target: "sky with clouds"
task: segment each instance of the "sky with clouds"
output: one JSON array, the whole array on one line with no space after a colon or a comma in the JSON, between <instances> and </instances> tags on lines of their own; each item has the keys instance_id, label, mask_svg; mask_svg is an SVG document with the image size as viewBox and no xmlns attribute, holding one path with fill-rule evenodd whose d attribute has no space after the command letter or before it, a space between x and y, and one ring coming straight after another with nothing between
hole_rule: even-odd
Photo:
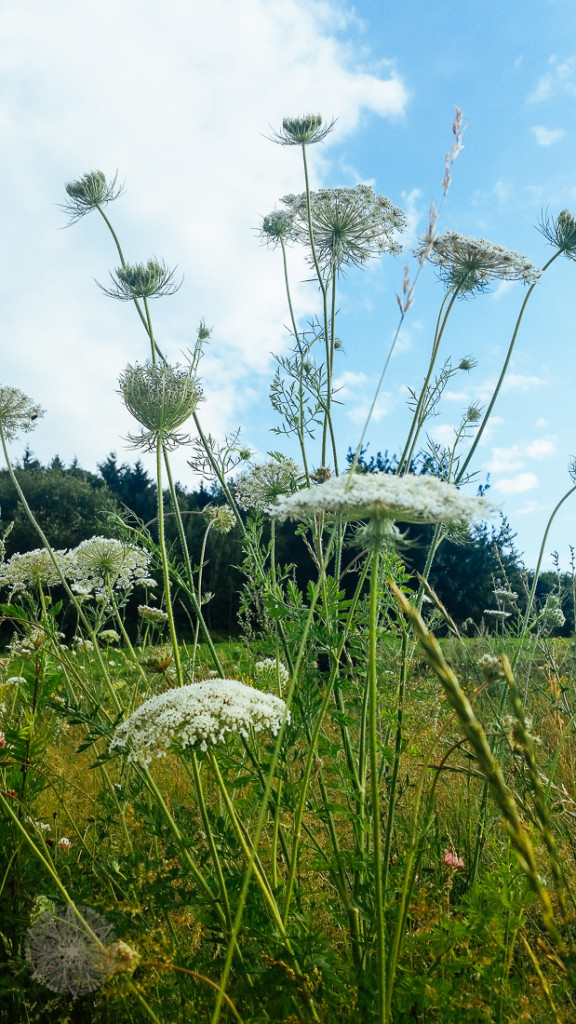
<instances>
[{"instance_id":1,"label":"sky with clouds","mask_svg":"<svg viewBox=\"0 0 576 1024\"><path fill-rule=\"evenodd\" d=\"M118 376L127 363L146 359L146 340L132 307L106 298L97 287L116 265L114 244L96 213L65 229L64 183L97 168L125 183L124 193L108 210L130 263L158 256L185 276L179 293L152 304L157 337L169 358L181 361L202 318L214 330L201 370L206 397L201 410L205 429L220 437L241 425L243 440L261 456L279 446L267 393L275 353L288 351L287 312L280 257L260 244L257 226L284 194L303 191L300 151L268 141L284 116L317 111L338 121L324 144L309 149L313 188L371 184L408 214L405 252L349 272L340 284L339 427L342 455L358 441L399 318L396 301L406 264L416 269L410 249L428 224L429 203L441 201L445 154L451 145L454 108L461 107L467 127L437 228L488 238L542 266L553 252L535 227L542 216L576 208L576 7L572 0L527 0L521 6L496 0L462 4L461 0L217 0L101 0L97 7L82 0L4 0L0 5L0 132L4 158L0 166L2 355L1 382L23 389L47 410L29 444L43 462L56 455L92 469L114 449L122 462L136 459L121 440L134 427L117 394ZM528 304L506 381L473 463L482 481L490 474L491 496L508 515L528 565L534 565L549 514L570 485L567 467L576 450L573 407L576 378L576 265L562 257L543 275ZM455 306L442 345L441 358L473 357L477 366L454 377L428 430L434 441L449 444L468 404L489 402L525 293L522 283L506 284ZM408 388L417 388L425 371L443 289L430 266L421 275L366 434L370 452L401 450L409 421ZM319 307L306 266L295 251L289 254L297 317L303 325ZM546 551L558 550L565 568L576 537L576 497L564 505L550 532ZM176 472L184 486L195 486L183 452L176 455ZM21 457L24 443L12 446L15 458Z\"/></svg>"}]
</instances>

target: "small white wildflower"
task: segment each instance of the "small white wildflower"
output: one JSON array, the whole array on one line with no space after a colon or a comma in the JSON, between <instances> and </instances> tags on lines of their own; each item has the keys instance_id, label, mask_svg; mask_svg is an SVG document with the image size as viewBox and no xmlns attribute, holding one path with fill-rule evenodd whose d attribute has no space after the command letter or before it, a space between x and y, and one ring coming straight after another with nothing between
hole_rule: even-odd
<instances>
[{"instance_id":1,"label":"small white wildflower","mask_svg":"<svg viewBox=\"0 0 576 1024\"><path fill-rule=\"evenodd\" d=\"M255 465L241 473L234 481L235 494L237 502L240 508L247 509L255 508L264 512L269 512L273 509L275 500L281 495L291 494L295 490L303 476L303 470L293 459L287 458L279 462L274 460Z\"/></svg>"},{"instance_id":2,"label":"small white wildflower","mask_svg":"<svg viewBox=\"0 0 576 1024\"><path fill-rule=\"evenodd\" d=\"M281 689L287 685L290 679L290 674L284 665L275 659L267 658L254 664L254 677L261 685L279 685Z\"/></svg>"},{"instance_id":3,"label":"small white wildflower","mask_svg":"<svg viewBox=\"0 0 576 1024\"><path fill-rule=\"evenodd\" d=\"M27 681L25 677L21 676L14 676L7 678L4 685L13 685L26 684Z\"/></svg>"},{"instance_id":4,"label":"small white wildflower","mask_svg":"<svg viewBox=\"0 0 576 1024\"><path fill-rule=\"evenodd\" d=\"M45 632L39 628L32 628L24 637L15 633L8 647L9 654L11 658L28 657L40 650L45 642L46 638Z\"/></svg>"},{"instance_id":5,"label":"small white wildflower","mask_svg":"<svg viewBox=\"0 0 576 1024\"><path fill-rule=\"evenodd\" d=\"M94 648L94 644L91 640L80 637L75 637L73 641L75 647L78 652L87 653L91 652Z\"/></svg>"},{"instance_id":6,"label":"small white wildflower","mask_svg":"<svg viewBox=\"0 0 576 1024\"><path fill-rule=\"evenodd\" d=\"M540 624L541 632L548 634L554 630L563 626L566 620L559 599L556 595L552 594L548 596L544 609L540 618Z\"/></svg>"},{"instance_id":7,"label":"small white wildflower","mask_svg":"<svg viewBox=\"0 0 576 1024\"><path fill-rule=\"evenodd\" d=\"M98 636L103 642L108 644L117 643L120 641L120 636L115 630L111 629L107 629L99 632Z\"/></svg>"},{"instance_id":8,"label":"small white wildflower","mask_svg":"<svg viewBox=\"0 0 576 1024\"><path fill-rule=\"evenodd\" d=\"M226 733L237 732L246 737L252 727L256 732L266 728L276 734L286 713L286 705L279 697L256 689L232 679L216 679L169 690L146 701L128 718L118 726L110 744L110 751L119 750L127 754L129 760L141 760L147 765L154 757L163 757L174 744L182 750L194 746L205 751L209 746L223 741Z\"/></svg>"},{"instance_id":9,"label":"small white wildflower","mask_svg":"<svg viewBox=\"0 0 576 1024\"><path fill-rule=\"evenodd\" d=\"M503 676L503 668L501 660L497 657L487 653L478 658L478 665L486 679L494 679Z\"/></svg>"},{"instance_id":10,"label":"small white wildflower","mask_svg":"<svg viewBox=\"0 0 576 1024\"><path fill-rule=\"evenodd\" d=\"M69 838L63 836L58 842L58 848L61 852L66 854L70 851L72 844Z\"/></svg>"},{"instance_id":11,"label":"small white wildflower","mask_svg":"<svg viewBox=\"0 0 576 1024\"><path fill-rule=\"evenodd\" d=\"M496 618L505 619L510 617L511 613L502 610L496 609L484 609L483 614Z\"/></svg>"},{"instance_id":12,"label":"small white wildflower","mask_svg":"<svg viewBox=\"0 0 576 1024\"><path fill-rule=\"evenodd\" d=\"M144 621L157 624L162 624L169 620L168 613L161 609L145 605L138 605L138 614Z\"/></svg>"},{"instance_id":13,"label":"small white wildflower","mask_svg":"<svg viewBox=\"0 0 576 1024\"><path fill-rule=\"evenodd\" d=\"M334 271L346 266L361 266L371 258L376 258L386 253L395 253L401 251L396 235L406 226L405 214L385 196L376 194L371 185L361 184L353 188L347 187L322 189L309 194L287 195L280 200L294 217L290 232L293 237L311 247L311 241L308 208L310 206L315 255L324 270ZM309 261L314 265L312 254Z\"/></svg>"}]
</instances>

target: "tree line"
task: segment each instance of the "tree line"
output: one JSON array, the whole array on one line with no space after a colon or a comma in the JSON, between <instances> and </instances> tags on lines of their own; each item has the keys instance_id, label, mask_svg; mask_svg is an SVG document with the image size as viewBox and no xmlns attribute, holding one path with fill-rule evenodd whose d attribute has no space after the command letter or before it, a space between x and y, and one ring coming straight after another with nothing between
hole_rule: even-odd
<instances>
[{"instance_id":1,"label":"tree line","mask_svg":"<svg viewBox=\"0 0 576 1024\"><path fill-rule=\"evenodd\" d=\"M76 459L67 467L57 455L45 466L27 449L14 471L35 517L55 549L70 549L93 535L117 536L119 515L146 525L154 539L157 510L157 487L139 459L134 465L119 462L116 453L110 453L93 472L83 469ZM499 609L495 590L507 589L517 594L518 609L524 608L533 576L523 565L508 524L504 519L497 525L481 524L472 528L468 537L444 540L438 548L429 577L432 587L459 627L466 624L469 630L481 625L485 611ZM238 529L225 534L211 530L206 542L202 580L203 594L212 595L203 607L207 625L215 635L224 637L239 632L238 618L244 581L242 570L243 552ZM5 533L5 557L39 547L39 539L20 502L7 470L0 470L0 536ZM221 505L224 499L217 485L207 489L202 482L193 490L177 485L178 498L193 562L199 566L208 521L202 514L207 505ZM294 523L276 526L275 548L277 561L290 569L298 585L304 589L310 572L309 556ZM540 575L536 596L542 606L550 593L558 596L566 619L563 627L555 630L555 635L571 635L574 631L574 579L573 574L548 572ZM410 573L424 572L433 526L403 526L406 543L400 555ZM362 472L395 472L395 457L380 453L369 458L363 451L357 467ZM413 462L411 469L415 473L437 472L431 459L422 453ZM168 517L167 532L177 561L178 549L176 526ZM184 629L188 620L187 602L176 602ZM265 520L260 524L265 537L269 528Z\"/></svg>"}]
</instances>

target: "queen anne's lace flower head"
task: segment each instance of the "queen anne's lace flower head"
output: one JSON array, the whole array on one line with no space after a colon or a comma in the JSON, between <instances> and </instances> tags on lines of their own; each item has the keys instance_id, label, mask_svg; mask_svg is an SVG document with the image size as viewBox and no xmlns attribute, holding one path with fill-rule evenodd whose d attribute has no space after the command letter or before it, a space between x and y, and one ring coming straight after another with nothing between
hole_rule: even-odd
<instances>
[{"instance_id":1,"label":"queen anne's lace flower head","mask_svg":"<svg viewBox=\"0 0 576 1024\"><path fill-rule=\"evenodd\" d=\"M456 232L447 232L431 242L424 243L417 251L417 256L424 256L439 268L440 275L450 289L457 288L460 294L466 294L483 288L492 280L522 281L526 284L535 284L542 272L520 254L484 239L460 234Z\"/></svg>"},{"instance_id":2,"label":"queen anne's lace flower head","mask_svg":"<svg viewBox=\"0 0 576 1024\"><path fill-rule=\"evenodd\" d=\"M70 215L70 223L74 222L88 213L93 209L106 205L118 197L123 190L123 186L117 186L117 174L109 183L103 172L98 170L86 174L80 179L66 184L65 189L69 199L61 208Z\"/></svg>"},{"instance_id":3,"label":"queen anne's lace flower head","mask_svg":"<svg viewBox=\"0 0 576 1024\"><path fill-rule=\"evenodd\" d=\"M278 731L287 712L285 703L278 697L230 679L212 679L167 691L144 702L133 714L117 727L110 745L110 751L118 750L127 754L129 760L139 760L147 764L154 758L164 756L174 746L181 751L194 746L205 751L209 746L223 741L227 733L237 732L246 737L251 729L258 731L268 728L273 734Z\"/></svg>"},{"instance_id":4,"label":"queen anne's lace flower head","mask_svg":"<svg viewBox=\"0 0 576 1024\"><path fill-rule=\"evenodd\" d=\"M386 473L364 474L354 473L328 479L324 483L298 491L291 495L279 498L274 510L279 519L300 519L312 514L324 512L335 513L349 521L371 518L418 524L427 524L453 521L463 523L486 517L494 508L482 497L465 495L452 484L430 475L407 474L400 476Z\"/></svg>"},{"instance_id":5,"label":"queen anne's lace flower head","mask_svg":"<svg viewBox=\"0 0 576 1024\"><path fill-rule=\"evenodd\" d=\"M34 429L35 421L44 415L44 410L21 391L15 388L7 386L0 386L0 426L6 440L13 440L21 432L27 433Z\"/></svg>"},{"instance_id":6,"label":"queen anne's lace flower head","mask_svg":"<svg viewBox=\"0 0 576 1024\"><path fill-rule=\"evenodd\" d=\"M53 558L46 549L41 548L22 553L16 553L5 563L0 566L0 586L9 586L12 592L24 590L31 586L51 587L61 583L61 574L66 574L70 566L70 558L65 551L53 551Z\"/></svg>"},{"instance_id":7,"label":"queen anne's lace flower head","mask_svg":"<svg viewBox=\"0 0 576 1024\"><path fill-rule=\"evenodd\" d=\"M70 561L69 576L96 594L106 595L110 589L126 590L138 584L148 584L148 568L151 556L149 552L132 544L126 544L116 539L97 536L84 541L69 554Z\"/></svg>"},{"instance_id":8,"label":"queen anne's lace flower head","mask_svg":"<svg viewBox=\"0 0 576 1024\"><path fill-rule=\"evenodd\" d=\"M285 458L280 461L272 460L260 464L256 464L243 472L235 479L234 484L236 501L240 508L245 509L255 508L266 513L271 511L277 498L281 495L293 492L304 475L302 469L293 459Z\"/></svg>"},{"instance_id":9,"label":"queen anne's lace flower head","mask_svg":"<svg viewBox=\"0 0 576 1024\"><path fill-rule=\"evenodd\" d=\"M110 274L112 285L109 289L99 286L106 295L121 301L131 301L137 299L145 299L174 294L181 287L181 281L174 281L175 269L169 269L163 261L153 258L148 260L146 264L123 265Z\"/></svg>"},{"instance_id":10,"label":"queen anne's lace flower head","mask_svg":"<svg viewBox=\"0 0 576 1024\"><path fill-rule=\"evenodd\" d=\"M368 260L389 253L399 252L400 247L394 236L405 227L406 219L402 211L384 196L376 194L371 186L361 184L353 188L323 189L310 194L311 219L315 253L320 264L325 269L340 269L345 266L360 266ZM282 202L293 216L292 236L306 245L311 245L307 194L283 196Z\"/></svg>"},{"instance_id":11,"label":"queen anne's lace flower head","mask_svg":"<svg viewBox=\"0 0 576 1024\"><path fill-rule=\"evenodd\" d=\"M555 220L547 216L543 218L540 224L540 231L551 244L569 258L573 260L576 259L576 218L569 210L564 209Z\"/></svg>"},{"instance_id":12,"label":"queen anne's lace flower head","mask_svg":"<svg viewBox=\"0 0 576 1024\"><path fill-rule=\"evenodd\" d=\"M254 666L254 677L259 684L270 686L277 685L282 689L290 682L290 675L286 667L279 661L275 658L268 658L263 660L256 662Z\"/></svg>"},{"instance_id":13,"label":"queen anne's lace flower head","mask_svg":"<svg viewBox=\"0 0 576 1024\"><path fill-rule=\"evenodd\" d=\"M323 141L332 129L335 122L323 122L322 115L318 114L306 114L299 117L284 117L281 132L275 132L272 137L274 141L282 145L308 145Z\"/></svg>"},{"instance_id":14,"label":"queen anne's lace flower head","mask_svg":"<svg viewBox=\"0 0 576 1024\"><path fill-rule=\"evenodd\" d=\"M177 364L173 366L165 362L154 364L148 361L143 364L128 365L119 378L119 390L127 409L145 429L137 436L131 439L135 446L153 450L159 442L173 448L184 441L186 436L177 432L194 412L202 396L202 391L192 365L183 368Z\"/></svg>"}]
</instances>

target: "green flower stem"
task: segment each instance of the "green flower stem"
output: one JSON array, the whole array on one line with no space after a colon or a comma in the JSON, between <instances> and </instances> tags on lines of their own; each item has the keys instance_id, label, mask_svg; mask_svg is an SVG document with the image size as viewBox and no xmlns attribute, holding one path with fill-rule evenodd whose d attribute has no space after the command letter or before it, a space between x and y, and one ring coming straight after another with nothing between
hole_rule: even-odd
<instances>
[{"instance_id":1,"label":"green flower stem","mask_svg":"<svg viewBox=\"0 0 576 1024\"><path fill-rule=\"evenodd\" d=\"M387 821L382 868L383 872L382 883L384 900L386 898L391 849L391 845L395 811L397 786L402 748L404 699L409 660L408 656L408 640L406 630L402 630L402 657L397 699L397 719L394 754L391 777L389 785Z\"/></svg>"},{"instance_id":2,"label":"green flower stem","mask_svg":"<svg viewBox=\"0 0 576 1024\"><path fill-rule=\"evenodd\" d=\"M311 1013L313 1020L319 1020L312 998L306 990L306 979L300 967L294 950L286 930L277 904L256 851L255 845L250 843L240 822L230 799L225 781L222 776L216 758L211 750L208 757L223 799L230 820L251 870L259 886L272 918L286 949L292 960L292 964L295 976L299 983L298 993Z\"/></svg>"},{"instance_id":3,"label":"green flower stem","mask_svg":"<svg viewBox=\"0 0 576 1024\"><path fill-rule=\"evenodd\" d=\"M372 566L370 586L368 668L367 681L368 703L368 738L371 792L372 851L374 875L374 898L377 947L376 951L377 977L377 1018L378 1024L388 1024L389 1020L386 995L386 932L384 914L384 900L381 833L378 744L378 716L377 642L378 602L378 580L381 554L377 548L372 555Z\"/></svg>"},{"instance_id":4,"label":"green flower stem","mask_svg":"<svg viewBox=\"0 0 576 1024\"><path fill-rule=\"evenodd\" d=\"M109 592L108 595L113 611L115 620L120 630L124 643L128 649L133 663L137 669L142 680L147 684L148 679L137 657L128 635L117 603L115 599L112 587L108 587Z\"/></svg>"},{"instance_id":5,"label":"green flower stem","mask_svg":"<svg viewBox=\"0 0 576 1024\"><path fill-rule=\"evenodd\" d=\"M523 317L529 300L538 281L536 281L528 288L519 313L510 343L497 384L468 454L459 470L454 482L458 484L463 478L468 466L471 461L491 415L505 377L519 332ZM543 267L541 273L543 274L558 256L562 255L562 250L558 250Z\"/></svg>"},{"instance_id":6,"label":"green flower stem","mask_svg":"<svg viewBox=\"0 0 576 1024\"><path fill-rule=\"evenodd\" d=\"M210 824L196 753L193 751L191 756L192 776L199 808L212 860L218 881L228 932L232 930L232 920L226 885L218 852ZM182 759L186 772L190 773L187 759Z\"/></svg>"},{"instance_id":7,"label":"green flower stem","mask_svg":"<svg viewBox=\"0 0 576 1024\"><path fill-rule=\"evenodd\" d=\"M156 351L163 360L163 355L156 343L153 334L147 307L146 308L146 316L143 312L137 299L133 298L132 300L148 336L152 347L152 359L154 363ZM124 255L117 235L109 219L100 205L96 204L96 208L102 217L108 228L112 236L118 252L122 267L126 266Z\"/></svg>"},{"instance_id":8,"label":"green flower stem","mask_svg":"<svg viewBox=\"0 0 576 1024\"><path fill-rule=\"evenodd\" d=\"M311 201L311 194L306 150L306 146L303 142L302 149L308 226L313 263L322 296L323 314L323 326L325 346L326 366L328 378L322 444L321 465L327 465L327 448L328 432L330 432L334 454L336 453L331 415L331 382L330 367L331 363L330 340L328 309L328 293L327 284L323 277L316 251L312 218Z\"/></svg>"},{"instance_id":9,"label":"green flower stem","mask_svg":"<svg viewBox=\"0 0 576 1024\"><path fill-rule=\"evenodd\" d=\"M300 346L298 328L295 317L293 306L288 271L286 247L283 238L280 238L280 242L282 254L285 287L293 334L299 348L300 360L300 374L302 373L302 354ZM299 387L299 415L298 438L307 485L310 486L310 479L305 442L304 423L304 402L303 393L302 378L300 375Z\"/></svg>"},{"instance_id":10,"label":"green flower stem","mask_svg":"<svg viewBox=\"0 0 576 1024\"><path fill-rule=\"evenodd\" d=\"M183 678L178 639L175 626L171 596L170 572L166 546L164 519L164 499L162 485L162 458L165 448L159 439L156 448L156 467L158 502L158 525L159 547L162 569L167 614L175 667L179 686L183 686Z\"/></svg>"},{"instance_id":11,"label":"green flower stem","mask_svg":"<svg viewBox=\"0 0 576 1024\"><path fill-rule=\"evenodd\" d=\"M215 906L222 925L226 927L226 916L220 904L215 901L215 895L205 879L204 875L190 855L189 848L158 787L149 770L142 765L138 765L139 771L146 785L153 795L166 820L184 859L196 883L204 894Z\"/></svg>"},{"instance_id":12,"label":"green flower stem","mask_svg":"<svg viewBox=\"0 0 576 1024\"><path fill-rule=\"evenodd\" d=\"M233 495L221 470L213 456L207 439L202 429L197 413L193 412L193 418L195 426L205 451L212 470L219 483L227 502L233 510L239 528L245 541L248 539L248 534L239 509Z\"/></svg>"},{"instance_id":13,"label":"green flower stem","mask_svg":"<svg viewBox=\"0 0 576 1024\"><path fill-rule=\"evenodd\" d=\"M458 286L446 294L441 305L437 321L431 356L426 376L419 396L406 443L398 464L397 474L410 471L409 469L419 434L426 417L423 413L429 385L441 342L451 311L460 291L460 287ZM446 311L443 309L448 302Z\"/></svg>"},{"instance_id":14,"label":"green flower stem","mask_svg":"<svg viewBox=\"0 0 576 1024\"><path fill-rule=\"evenodd\" d=\"M210 651L216 670L223 676L223 669L202 613L200 601L196 598L192 568L180 508L178 502L170 462L166 451L164 457L166 470L177 529L185 565L188 584L186 591L192 602L194 612L206 643Z\"/></svg>"},{"instance_id":15,"label":"green flower stem","mask_svg":"<svg viewBox=\"0 0 576 1024\"><path fill-rule=\"evenodd\" d=\"M541 833L548 855L552 875L556 888L556 894L564 924L566 924L567 910L564 889L566 882L552 829L546 791L542 783L535 758L534 742L529 733L523 706L508 657L504 653L500 659L511 697L519 743L526 764L531 787L534 806Z\"/></svg>"},{"instance_id":16,"label":"green flower stem","mask_svg":"<svg viewBox=\"0 0 576 1024\"><path fill-rule=\"evenodd\" d=\"M211 1024L219 1024L225 994L228 983L233 957L233 946L237 941L239 935L253 869L252 858L247 864L239 899L230 943L221 976L219 992ZM259 813L253 832L252 846L256 851L267 819L273 783L287 726L287 719L285 718L278 733L270 764L268 775ZM285 699L287 708L291 706L301 668L319 594L318 582L314 588L302 634L299 650L294 664L291 668L291 682ZM285 649L288 650L287 642Z\"/></svg>"},{"instance_id":17,"label":"green flower stem","mask_svg":"<svg viewBox=\"0 0 576 1024\"><path fill-rule=\"evenodd\" d=\"M36 519L29 505L11 464L4 429L0 422L0 439L7 468L11 481L17 493L28 518L37 533L55 568L62 584L76 611L78 617L84 626L94 646L98 663L116 711L122 711L122 707L111 682L107 667L102 656L96 635L84 612L81 604L70 587L47 538Z\"/></svg>"}]
</instances>

